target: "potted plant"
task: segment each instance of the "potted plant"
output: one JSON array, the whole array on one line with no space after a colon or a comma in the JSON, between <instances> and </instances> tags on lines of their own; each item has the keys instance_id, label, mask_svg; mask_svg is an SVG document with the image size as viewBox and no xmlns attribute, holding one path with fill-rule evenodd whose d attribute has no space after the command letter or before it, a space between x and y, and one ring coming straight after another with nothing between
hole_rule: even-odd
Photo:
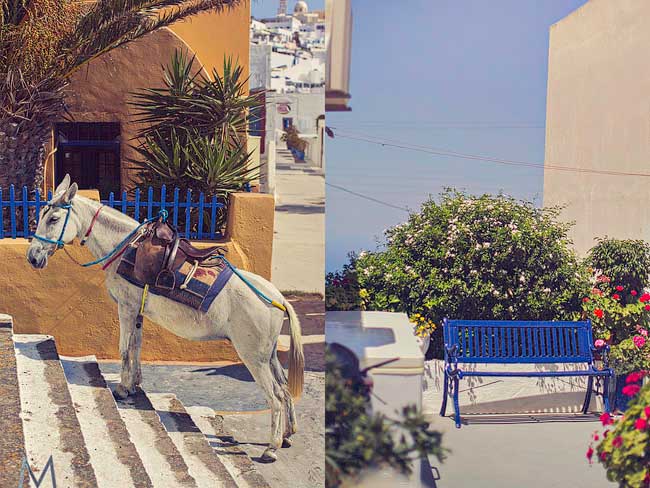
<instances>
[{"instance_id":1,"label":"potted plant","mask_svg":"<svg viewBox=\"0 0 650 488\"><path fill-rule=\"evenodd\" d=\"M596 282L589 295L583 299L583 317L591 319L594 333L594 338L597 344L607 343L610 347L609 357L616 374L616 388L612 389L615 396L613 404L617 409L623 411L627 409L628 398L623 393L626 384L625 379L628 374L650 369L650 339L647 334L650 324L650 294L631 289L626 289L621 285L614 285L607 276L601 275L596 278Z\"/></svg>"}]
</instances>

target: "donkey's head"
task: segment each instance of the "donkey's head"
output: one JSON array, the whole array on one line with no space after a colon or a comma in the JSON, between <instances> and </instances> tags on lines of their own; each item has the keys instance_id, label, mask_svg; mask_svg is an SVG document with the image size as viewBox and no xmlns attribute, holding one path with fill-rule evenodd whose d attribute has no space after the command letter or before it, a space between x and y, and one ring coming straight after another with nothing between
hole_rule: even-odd
<instances>
[{"instance_id":1,"label":"donkey's head","mask_svg":"<svg viewBox=\"0 0 650 488\"><path fill-rule=\"evenodd\" d=\"M27 259L34 268L44 268L47 264L48 257L52 255L59 247L63 247L63 244L71 242L79 232L77 219L71 218L71 203L77 191L78 187L76 183L70 184L70 175L66 176L56 189L52 198L40 212L38 225L33 239L27 251Z\"/></svg>"}]
</instances>

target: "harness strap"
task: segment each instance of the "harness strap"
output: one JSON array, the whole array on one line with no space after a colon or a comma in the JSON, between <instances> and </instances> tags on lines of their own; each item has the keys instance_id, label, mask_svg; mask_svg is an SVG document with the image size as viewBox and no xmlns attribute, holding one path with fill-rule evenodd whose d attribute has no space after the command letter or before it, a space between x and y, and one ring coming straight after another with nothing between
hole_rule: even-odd
<instances>
[{"instance_id":1,"label":"harness strap","mask_svg":"<svg viewBox=\"0 0 650 488\"><path fill-rule=\"evenodd\" d=\"M82 239L80 243L81 246L84 246L86 242L92 231L94 225L100 213L104 206L105 205L101 205L98 209L94 215L92 219L89 227L87 231Z\"/></svg>"},{"instance_id":2,"label":"harness strap","mask_svg":"<svg viewBox=\"0 0 650 488\"><path fill-rule=\"evenodd\" d=\"M254 292L261 298L268 303L284 312L288 311L285 306L272 299L267 296L256 287L237 270L223 255L218 255L213 257L216 259L222 259L231 270L236 275Z\"/></svg>"}]
</instances>

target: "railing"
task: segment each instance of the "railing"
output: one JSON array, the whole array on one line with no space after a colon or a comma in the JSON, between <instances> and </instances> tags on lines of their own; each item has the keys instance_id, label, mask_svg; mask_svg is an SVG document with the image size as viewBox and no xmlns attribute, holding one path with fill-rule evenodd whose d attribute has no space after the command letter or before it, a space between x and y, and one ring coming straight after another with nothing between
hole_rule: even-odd
<instances>
[{"instance_id":1,"label":"railing","mask_svg":"<svg viewBox=\"0 0 650 488\"><path fill-rule=\"evenodd\" d=\"M225 219L226 205L215 197L206 198L202 192L196 198L190 189L182 195L180 189L176 188L169 193L164 185L158 193L151 186L145 191L137 188L130 194L124 191L117 198L112 191L107 200L100 200L103 204L123 212L140 222L155 215L161 209L169 211L169 221L178 229L181 236L186 238L211 240L223 237L221 224ZM8 190L0 189L0 238L28 238L32 236L36 227L41 209L52 196L52 192L48 190L46 199L37 191L31 195L26 186L17 192L12 184Z\"/></svg>"}]
</instances>

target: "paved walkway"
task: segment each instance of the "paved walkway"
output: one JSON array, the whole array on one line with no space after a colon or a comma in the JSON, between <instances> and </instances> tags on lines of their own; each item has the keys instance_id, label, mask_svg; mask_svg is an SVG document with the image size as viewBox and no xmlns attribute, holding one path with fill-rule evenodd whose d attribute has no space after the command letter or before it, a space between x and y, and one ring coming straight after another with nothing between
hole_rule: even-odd
<instances>
[{"instance_id":1,"label":"paved walkway","mask_svg":"<svg viewBox=\"0 0 650 488\"><path fill-rule=\"evenodd\" d=\"M438 469L439 479L431 485L440 488L472 487L491 488L606 488L616 486L607 481L605 471L599 463L588 464L585 454L593 431L602 429L596 416L555 415L467 416L468 424L457 430L451 419L437 417L432 424L432 428L443 431L443 445L452 451L442 465L433 458L430 463Z\"/></svg>"},{"instance_id":2,"label":"paved walkway","mask_svg":"<svg viewBox=\"0 0 650 488\"><path fill-rule=\"evenodd\" d=\"M276 159L276 202L272 281L281 291L315 292L324 294L325 244L325 179L322 171L303 162L296 162L289 151L282 147L278 147Z\"/></svg>"}]
</instances>

